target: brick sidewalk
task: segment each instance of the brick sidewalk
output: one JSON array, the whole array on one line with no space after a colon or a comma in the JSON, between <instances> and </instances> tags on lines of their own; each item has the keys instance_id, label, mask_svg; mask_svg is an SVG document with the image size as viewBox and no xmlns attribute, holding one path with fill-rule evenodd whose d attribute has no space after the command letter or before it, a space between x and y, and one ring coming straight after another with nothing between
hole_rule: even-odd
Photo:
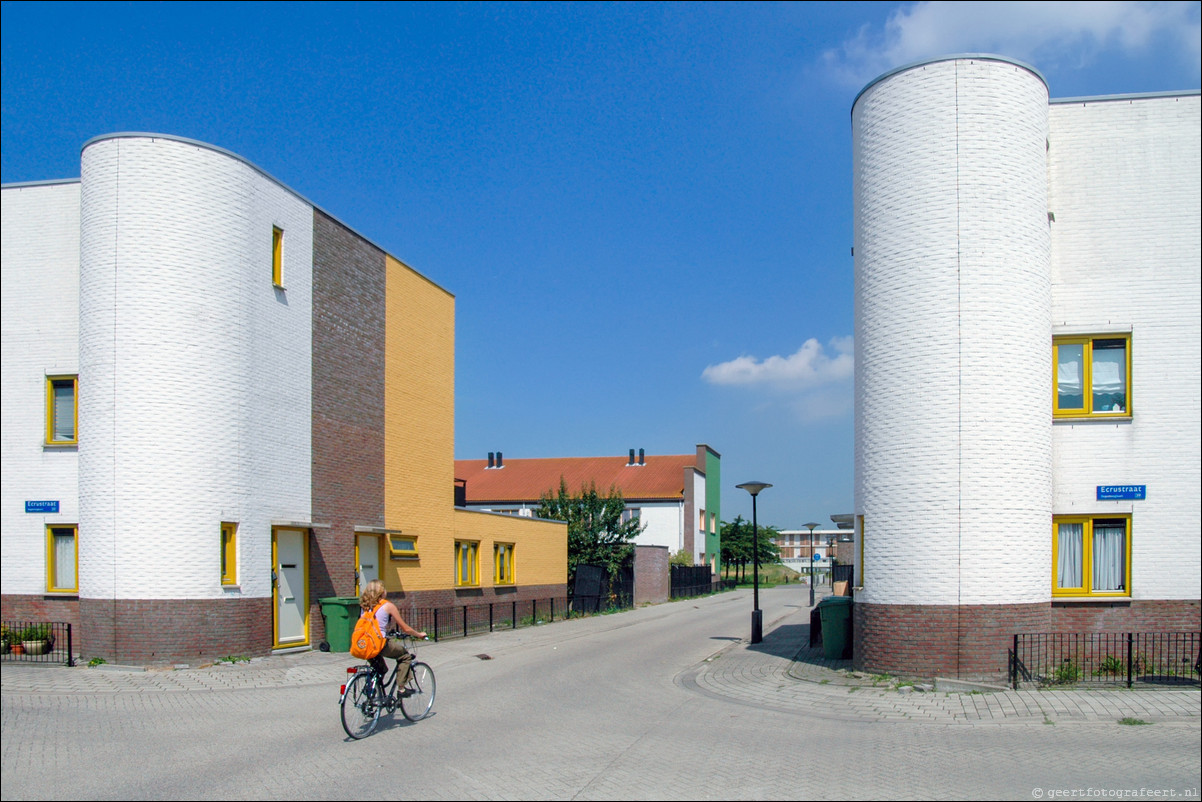
<instances>
[{"instance_id":1,"label":"brick sidewalk","mask_svg":"<svg viewBox=\"0 0 1202 802\"><path fill-rule=\"evenodd\" d=\"M805 607L772 623L763 642L752 647L746 640L732 643L699 665L682 672L675 680L679 685L713 697L764 708L847 721L904 721L941 724L1049 724L1069 722L1108 722L1126 718L1155 722L1179 722L1197 725L1202 719L1202 694L1198 689L1002 690L991 692L947 692L928 685L907 685L851 672L849 661L825 660L820 649L796 648L806 630L794 621L808 620ZM0 689L4 693L108 694L259 689L326 684L336 686L345 677L345 668L357 662L345 654L308 651L253 659L249 662L212 664L181 669L147 670L109 666L72 668L6 663L0 673ZM422 645L429 659L455 659L482 649L487 638L507 637L501 634ZM553 642L557 637L555 626L523 631L523 637ZM597 618L592 625L601 628L618 625L622 615Z\"/></svg>"}]
</instances>

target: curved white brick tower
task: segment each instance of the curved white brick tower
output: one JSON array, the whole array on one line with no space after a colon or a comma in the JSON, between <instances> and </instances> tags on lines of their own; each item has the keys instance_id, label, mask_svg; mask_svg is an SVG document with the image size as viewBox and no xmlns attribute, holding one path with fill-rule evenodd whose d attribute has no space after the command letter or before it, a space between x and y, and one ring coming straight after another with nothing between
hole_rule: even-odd
<instances>
[{"instance_id":1,"label":"curved white brick tower","mask_svg":"<svg viewBox=\"0 0 1202 802\"><path fill-rule=\"evenodd\" d=\"M308 517L310 506L311 293L312 207L240 158L202 143L152 135L122 134L94 139L83 148L81 171L80 272L80 431L79 590L82 620L98 650L121 651L115 633L144 631L155 615L197 617L220 607L224 625L262 643L264 621L270 626L271 519ZM218 567L221 522L239 525L239 574L236 586L221 585ZM285 289L272 289L272 226L285 230Z\"/></svg>"},{"instance_id":2,"label":"curved white brick tower","mask_svg":"<svg viewBox=\"0 0 1202 802\"><path fill-rule=\"evenodd\" d=\"M1029 66L999 57L956 56L905 67L875 80L853 104L856 329L855 505L864 561L857 568L856 661L865 668L909 674L1002 675L1006 653L993 647L997 633L1045 627L1050 599L1051 441L1051 282L1046 155L1049 92L1043 78Z\"/></svg>"}]
</instances>

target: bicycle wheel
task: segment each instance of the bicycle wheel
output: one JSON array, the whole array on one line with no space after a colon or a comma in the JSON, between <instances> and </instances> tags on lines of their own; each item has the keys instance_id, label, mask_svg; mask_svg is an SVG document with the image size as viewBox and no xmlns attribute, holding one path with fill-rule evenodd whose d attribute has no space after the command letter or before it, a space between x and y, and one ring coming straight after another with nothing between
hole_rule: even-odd
<instances>
[{"instance_id":1,"label":"bicycle wheel","mask_svg":"<svg viewBox=\"0 0 1202 802\"><path fill-rule=\"evenodd\" d=\"M433 670L427 664L420 662L415 662L411 664L412 674L402 693L402 697L400 701L402 713L406 719L416 722L428 716L434 702L436 686Z\"/></svg>"},{"instance_id":2,"label":"bicycle wheel","mask_svg":"<svg viewBox=\"0 0 1202 802\"><path fill-rule=\"evenodd\" d=\"M362 673L354 676L348 684L341 705L341 720L345 731L353 739L361 739L370 734L376 727L380 713L380 706L378 702L376 685L370 674Z\"/></svg>"}]
</instances>

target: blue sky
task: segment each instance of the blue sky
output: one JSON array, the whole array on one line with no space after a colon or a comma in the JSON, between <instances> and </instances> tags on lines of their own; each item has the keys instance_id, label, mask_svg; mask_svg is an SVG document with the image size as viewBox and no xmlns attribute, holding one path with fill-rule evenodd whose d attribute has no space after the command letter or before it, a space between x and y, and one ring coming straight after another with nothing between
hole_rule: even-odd
<instances>
[{"instance_id":1,"label":"blue sky","mask_svg":"<svg viewBox=\"0 0 1202 802\"><path fill-rule=\"evenodd\" d=\"M722 454L723 518L750 517L750 499L734 485L756 479L775 485L760 496L760 521L789 529L853 509L851 107L856 92L880 73L915 60L954 53L990 51L1026 61L1044 73L1054 97L1198 89L1200 82L1199 3L737 3L731 4L5 3L2 8L2 179L5 183L79 176L79 147L92 136L123 130L168 133L208 142L241 155L457 295L456 457L479 458L499 449L507 458L689 452L704 441Z\"/></svg>"}]
</instances>

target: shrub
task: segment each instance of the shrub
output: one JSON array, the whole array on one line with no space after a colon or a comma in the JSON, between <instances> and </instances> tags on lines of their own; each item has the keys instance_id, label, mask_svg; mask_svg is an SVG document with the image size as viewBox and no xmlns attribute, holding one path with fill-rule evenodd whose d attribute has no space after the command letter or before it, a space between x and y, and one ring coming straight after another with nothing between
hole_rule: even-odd
<instances>
[{"instance_id":1,"label":"shrub","mask_svg":"<svg viewBox=\"0 0 1202 802\"><path fill-rule=\"evenodd\" d=\"M48 640L51 635L51 628L49 624L37 624L28 627L21 631L19 641L33 641Z\"/></svg>"},{"instance_id":2,"label":"shrub","mask_svg":"<svg viewBox=\"0 0 1202 802\"><path fill-rule=\"evenodd\" d=\"M1098 668L1093 672L1093 676L1112 675L1117 675L1123 673L1125 669L1124 662L1119 658L1109 654L1100 664Z\"/></svg>"},{"instance_id":3,"label":"shrub","mask_svg":"<svg viewBox=\"0 0 1202 802\"><path fill-rule=\"evenodd\" d=\"M1056 668L1054 675L1054 682L1057 684L1072 684L1077 682L1082 676L1082 671L1071 659L1065 658L1063 662Z\"/></svg>"}]
</instances>

